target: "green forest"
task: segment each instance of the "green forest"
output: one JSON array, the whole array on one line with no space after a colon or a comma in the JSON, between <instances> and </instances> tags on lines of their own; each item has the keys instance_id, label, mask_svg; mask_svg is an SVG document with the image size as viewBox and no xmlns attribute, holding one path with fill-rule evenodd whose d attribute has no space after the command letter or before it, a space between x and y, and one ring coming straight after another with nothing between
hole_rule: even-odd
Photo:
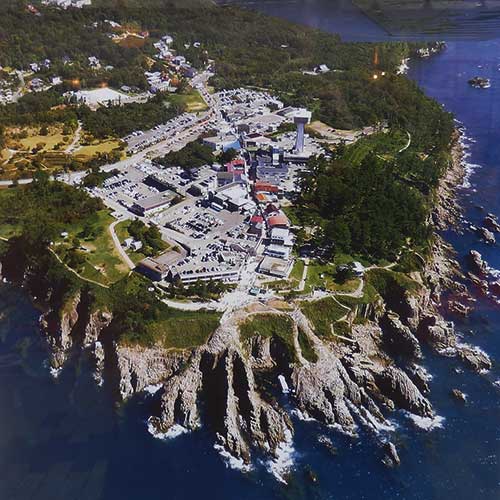
<instances>
[{"instance_id":1,"label":"green forest","mask_svg":"<svg viewBox=\"0 0 500 500\"><path fill-rule=\"evenodd\" d=\"M199 0L184 2L168 0L149 0L145 3L138 0L100 0L90 8L61 10L42 7L42 17L34 16L18 6L27 3L13 0L3 7L3 14L0 18L0 65L24 68L30 63L48 58L54 62L50 72L59 72L65 78L77 78L91 86L97 75L89 75L83 64L90 55L100 58L103 65L114 66L108 75L98 75L114 85L125 84L141 87L146 61L156 52L152 44L167 32L175 37L174 48L187 55L195 66L204 64L206 51L215 62L216 75L211 83L217 88L229 88L245 85L268 89L277 93L286 103L310 107L318 118L333 126L349 129L386 120L408 127L425 97L404 77L390 74L416 46L406 43L345 43L337 36L231 6L216 7L210 2ZM120 47L105 36L109 28L102 22L107 19L149 31L151 35L142 49ZM303 71L312 69L319 64L327 64L333 71L324 75L304 75ZM201 43L200 49L185 49L184 44ZM60 63L63 57L70 57L73 63L67 66ZM387 72L387 76L374 81L373 74ZM114 134L126 129L118 127Z\"/></svg>"}]
</instances>

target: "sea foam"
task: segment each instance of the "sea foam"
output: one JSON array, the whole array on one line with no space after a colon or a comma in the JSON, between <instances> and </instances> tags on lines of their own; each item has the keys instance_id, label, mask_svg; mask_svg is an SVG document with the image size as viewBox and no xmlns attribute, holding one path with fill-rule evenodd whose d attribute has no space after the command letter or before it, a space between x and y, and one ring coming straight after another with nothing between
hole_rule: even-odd
<instances>
[{"instance_id":1,"label":"sea foam","mask_svg":"<svg viewBox=\"0 0 500 500\"><path fill-rule=\"evenodd\" d=\"M436 429L440 429L444 428L444 424L445 418L441 416L437 415L433 417L424 417L405 411L404 413L406 417L410 419L416 427L426 431L431 431Z\"/></svg>"},{"instance_id":2,"label":"sea foam","mask_svg":"<svg viewBox=\"0 0 500 500\"><path fill-rule=\"evenodd\" d=\"M149 433L156 438L162 440L167 440L175 438L181 435L189 432L189 430L182 426L178 424L173 425L168 431L164 432L159 431L153 424L150 417L147 422L147 428Z\"/></svg>"},{"instance_id":3,"label":"sea foam","mask_svg":"<svg viewBox=\"0 0 500 500\"><path fill-rule=\"evenodd\" d=\"M285 433L285 441L279 444L276 451L277 455L274 459L270 460L266 463L267 470L279 481L287 485L286 475L290 472L294 462L295 448L294 450L293 443L292 434L290 430L286 430Z\"/></svg>"},{"instance_id":4,"label":"sea foam","mask_svg":"<svg viewBox=\"0 0 500 500\"><path fill-rule=\"evenodd\" d=\"M218 444L214 444L214 448L219 454L223 459L226 466L232 469L241 471L242 472L250 472L253 468L251 464L247 464L240 458L235 457L228 452L222 445Z\"/></svg>"}]
</instances>

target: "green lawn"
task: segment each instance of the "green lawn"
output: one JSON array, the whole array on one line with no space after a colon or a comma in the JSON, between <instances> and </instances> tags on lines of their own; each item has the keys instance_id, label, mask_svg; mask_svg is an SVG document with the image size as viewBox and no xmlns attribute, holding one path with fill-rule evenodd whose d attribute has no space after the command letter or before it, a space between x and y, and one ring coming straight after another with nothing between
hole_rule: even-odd
<instances>
[{"instance_id":1,"label":"green lawn","mask_svg":"<svg viewBox=\"0 0 500 500\"><path fill-rule=\"evenodd\" d=\"M383 158L390 159L407 144L408 138L407 134L403 131L397 130L392 130L388 133L380 133L372 135L368 137L362 138L352 145L348 147L346 154L346 160L355 165L359 165L364 159L368 155L373 152Z\"/></svg>"},{"instance_id":2,"label":"green lawn","mask_svg":"<svg viewBox=\"0 0 500 500\"><path fill-rule=\"evenodd\" d=\"M220 317L218 313L199 311L194 312L184 312L171 318L161 321L153 323L147 326L147 338L152 338L155 345L160 345L166 348L177 349L186 349L196 347L205 344L219 325Z\"/></svg>"},{"instance_id":3,"label":"green lawn","mask_svg":"<svg viewBox=\"0 0 500 500\"><path fill-rule=\"evenodd\" d=\"M92 221L91 225L92 229L92 234L86 237L84 230L84 223L79 223L64 229L70 235L66 238L60 238L56 240L54 249L63 260L73 245L73 239L76 238L80 239L81 248L85 249L82 253L85 257L85 263L82 268L77 270L82 277L96 281L102 284L107 285L114 283L126 275L129 271L127 266L121 259L117 250L114 245L109 229L109 225L115 220L110 214L108 210L100 210L96 215Z\"/></svg>"},{"instance_id":4,"label":"green lawn","mask_svg":"<svg viewBox=\"0 0 500 500\"><path fill-rule=\"evenodd\" d=\"M245 342L257 335L267 338L272 337L278 337L283 341L287 348L291 357L295 358L295 351L293 339L293 323L290 317L282 314L262 314L255 314L246 319L240 326L240 335L243 342Z\"/></svg>"},{"instance_id":5,"label":"green lawn","mask_svg":"<svg viewBox=\"0 0 500 500\"><path fill-rule=\"evenodd\" d=\"M298 332L298 341L301 349L302 355L308 362L314 363L318 360L318 356L315 350L306 333L299 327Z\"/></svg>"},{"instance_id":6,"label":"green lawn","mask_svg":"<svg viewBox=\"0 0 500 500\"><path fill-rule=\"evenodd\" d=\"M336 281L335 278L336 269L337 265L343 264L342 259L334 264L322 264L316 261L311 262L308 267L308 272L306 282L306 289L319 288L325 288L326 290L347 293L354 292L358 287L360 282L358 278L353 279L341 284ZM352 262L352 258L349 258L348 262Z\"/></svg>"},{"instance_id":7,"label":"green lawn","mask_svg":"<svg viewBox=\"0 0 500 500\"><path fill-rule=\"evenodd\" d=\"M187 94L173 94L169 99L171 103L178 104L182 104L186 106L187 112L200 112L205 111L208 109L205 102L198 91L193 89L192 91Z\"/></svg>"},{"instance_id":8,"label":"green lawn","mask_svg":"<svg viewBox=\"0 0 500 500\"><path fill-rule=\"evenodd\" d=\"M334 299L334 298L329 297L314 301L305 301L301 303L301 307L302 311L309 320L315 332L319 337L327 339L333 339L332 332L332 324L335 329L335 323L345 316L350 310L349 308L340 304Z\"/></svg>"},{"instance_id":9,"label":"green lawn","mask_svg":"<svg viewBox=\"0 0 500 500\"><path fill-rule=\"evenodd\" d=\"M293 267L289 277L290 280L295 280L299 282L302 278L303 273L305 265L304 261L300 259L296 259Z\"/></svg>"}]
</instances>

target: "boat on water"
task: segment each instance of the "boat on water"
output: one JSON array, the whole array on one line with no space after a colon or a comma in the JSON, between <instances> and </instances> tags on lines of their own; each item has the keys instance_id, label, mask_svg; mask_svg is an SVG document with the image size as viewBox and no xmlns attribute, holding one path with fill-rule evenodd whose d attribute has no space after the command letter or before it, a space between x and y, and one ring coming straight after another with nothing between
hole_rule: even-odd
<instances>
[{"instance_id":1,"label":"boat on water","mask_svg":"<svg viewBox=\"0 0 500 500\"><path fill-rule=\"evenodd\" d=\"M491 83L489 79L477 76L468 81L469 84L475 88L486 89L491 87Z\"/></svg>"}]
</instances>

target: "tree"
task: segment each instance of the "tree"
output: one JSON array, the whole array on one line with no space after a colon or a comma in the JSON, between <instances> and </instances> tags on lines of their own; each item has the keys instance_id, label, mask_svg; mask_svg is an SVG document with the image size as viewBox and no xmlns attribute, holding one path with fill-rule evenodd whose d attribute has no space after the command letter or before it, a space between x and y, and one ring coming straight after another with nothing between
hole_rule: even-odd
<instances>
[{"instance_id":1,"label":"tree","mask_svg":"<svg viewBox=\"0 0 500 500\"><path fill-rule=\"evenodd\" d=\"M238 154L238 152L233 148L229 148L221 153L219 157L219 159L220 163L224 165L231 162L237 158Z\"/></svg>"}]
</instances>

